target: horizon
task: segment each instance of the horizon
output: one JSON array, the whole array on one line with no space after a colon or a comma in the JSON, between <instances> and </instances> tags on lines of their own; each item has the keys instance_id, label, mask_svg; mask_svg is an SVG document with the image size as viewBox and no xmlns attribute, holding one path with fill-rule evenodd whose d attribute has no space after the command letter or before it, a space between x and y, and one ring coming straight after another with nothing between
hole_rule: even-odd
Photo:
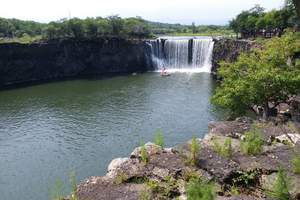
<instances>
[{"instance_id":1,"label":"horizon","mask_svg":"<svg viewBox=\"0 0 300 200\"><path fill-rule=\"evenodd\" d=\"M1 3L4 5L0 7L0 17L7 18L12 18L29 21L33 21L43 23L48 23L52 21L58 21L65 18L78 18L83 19L89 17L105 17L113 15L118 15L123 18L127 18L139 16L148 21L173 24L189 25L194 22L197 25L228 25L228 22L243 10L247 10L252 7L258 4L265 8L268 11L274 9L278 9L283 6L284 0L266 0L262 2L259 0L252 0L245 2L241 5L238 0L229 0L225 2L219 2L216 0L209 1L211 2L191 0L167 0L163 2L159 2L159 0L148 1L142 0L130 0L130 3L119 0L112 0L109 2L104 2L101 0L86 0L84 4L80 1L72 1L68 0L58 3L60 0L53 0L42 5L36 0L31 0L24 2L17 2L17 0L10 0L12 1ZM230 10L224 8L230 7ZM217 13L217 15L211 13L213 12ZM17 4L21 5L16 8Z\"/></svg>"}]
</instances>

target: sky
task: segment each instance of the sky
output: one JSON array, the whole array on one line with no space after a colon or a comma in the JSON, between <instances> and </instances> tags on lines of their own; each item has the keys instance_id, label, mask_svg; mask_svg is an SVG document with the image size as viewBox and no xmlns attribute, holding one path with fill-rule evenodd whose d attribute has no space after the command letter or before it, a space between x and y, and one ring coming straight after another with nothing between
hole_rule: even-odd
<instances>
[{"instance_id":1,"label":"sky","mask_svg":"<svg viewBox=\"0 0 300 200\"><path fill-rule=\"evenodd\" d=\"M42 22L56 21L63 18L76 17L82 18L100 16L105 17L117 14L123 17L129 17L140 16L148 20L162 22L173 23L190 24L194 22L198 25L206 25L210 24L221 25L227 24L230 19L231 19L243 10L246 10L252 7L256 4L259 4L268 10L279 8L283 5L284 0L0 0L0 17L11 18L16 18L26 20L32 20Z\"/></svg>"}]
</instances>

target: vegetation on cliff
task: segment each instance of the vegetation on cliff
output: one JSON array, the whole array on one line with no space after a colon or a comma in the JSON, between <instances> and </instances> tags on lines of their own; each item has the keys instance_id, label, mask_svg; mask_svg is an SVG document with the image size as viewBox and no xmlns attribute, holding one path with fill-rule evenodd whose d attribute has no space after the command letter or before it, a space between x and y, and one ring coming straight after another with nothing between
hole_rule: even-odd
<instances>
[{"instance_id":1,"label":"vegetation on cliff","mask_svg":"<svg viewBox=\"0 0 300 200\"><path fill-rule=\"evenodd\" d=\"M236 62L232 63L222 63L218 73L223 79L222 83L216 90L212 100L214 104L230 110L236 115L244 114L247 110L252 109L256 106L260 112L261 110L265 118L269 117L274 109L281 103L287 102L291 96L300 94L300 62L297 58L300 52L300 35L297 33L293 33L289 32L279 39L278 37L268 40L262 49L254 49L251 53L241 54Z\"/></svg>"}]
</instances>

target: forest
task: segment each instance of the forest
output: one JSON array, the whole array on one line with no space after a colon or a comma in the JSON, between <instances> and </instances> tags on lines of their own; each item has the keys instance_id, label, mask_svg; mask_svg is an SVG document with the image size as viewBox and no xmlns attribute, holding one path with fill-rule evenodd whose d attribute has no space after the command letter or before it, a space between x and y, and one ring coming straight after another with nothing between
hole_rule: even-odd
<instances>
[{"instance_id":1,"label":"forest","mask_svg":"<svg viewBox=\"0 0 300 200\"><path fill-rule=\"evenodd\" d=\"M296 13L296 5L290 0L288 0L282 8L278 10L272 10L268 12L265 12L265 9L258 5L246 11L243 11L230 21L229 26L235 33L240 34L242 38L257 37L257 36L268 37L277 36L281 36L285 28L291 28L295 30L299 27L299 19Z\"/></svg>"}]
</instances>

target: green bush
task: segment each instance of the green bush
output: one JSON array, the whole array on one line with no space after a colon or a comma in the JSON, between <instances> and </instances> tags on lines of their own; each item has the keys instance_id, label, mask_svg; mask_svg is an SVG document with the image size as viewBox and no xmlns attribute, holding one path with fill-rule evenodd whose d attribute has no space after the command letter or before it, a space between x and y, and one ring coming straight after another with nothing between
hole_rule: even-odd
<instances>
[{"instance_id":1,"label":"green bush","mask_svg":"<svg viewBox=\"0 0 300 200\"><path fill-rule=\"evenodd\" d=\"M249 155L256 155L261 153L263 149L263 140L261 134L261 130L255 127L256 128L253 128L249 131L245 133L245 137L244 139L241 143L241 151L246 154Z\"/></svg>"},{"instance_id":2,"label":"green bush","mask_svg":"<svg viewBox=\"0 0 300 200\"><path fill-rule=\"evenodd\" d=\"M223 145L220 145L216 139L213 140L213 145L214 145L213 147L216 152L220 155L224 157L228 157L228 158L232 156L232 151L231 138L227 138L224 143Z\"/></svg>"},{"instance_id":3,"label":"green bush","mask_svg":"<svg viewBox=\"0 0 300 200\"><path fill-rule=\"evenodd\" d=\"M296 154L292 160L293 168L294 173L296 174L300 174L300 154Z\"/></svg>"},{"instance_id":4,"label":"green bush","mask_svg":"<svg viewBox=\"0 0 300 200\"><path fill-rule=\"evenodd\" d=\"M288 200L290 199L289 188L289 179L287 174L286 171L281 168L278 171L277 176L271 191L267 192L267 194L270 198L278 200Z\"/></svg>"},{"instance_id":5,"label":"green bush","mask_svg":"<svg viewBox=\"0 0 300 200\"><path fill-rule=\"evenodd\" d=\"M216 195L215 193L214 186L213 184L207 182L202 180L199 178L193 178L187 183L186 187L187 199L190 200L214 200Z\"/></svg>"},{"instance_id":6,"label":"green bush","mask_svg":"<svg viewBox=\"0 0 300 200\"><path fill-rule=\"evenodd\" d=\"M193 137L193 138L190 145L190 151L191 153L190 158L190 162L192 165L196 165L197 155L200 151L200 145L197 140L196 137Z\"/></svg>"},{"instance_id":7,"label":"green bush","mask_svg":"<svg viewBox=\"0 0 300 200\"><path fill-rule=\"evenodd\" d=\"M165 142L164 144L164 138L161 130L159 129L158 129L155 134L154 139L154 143L159 146L164 147Z\"/></svg>"}]
</instances>

